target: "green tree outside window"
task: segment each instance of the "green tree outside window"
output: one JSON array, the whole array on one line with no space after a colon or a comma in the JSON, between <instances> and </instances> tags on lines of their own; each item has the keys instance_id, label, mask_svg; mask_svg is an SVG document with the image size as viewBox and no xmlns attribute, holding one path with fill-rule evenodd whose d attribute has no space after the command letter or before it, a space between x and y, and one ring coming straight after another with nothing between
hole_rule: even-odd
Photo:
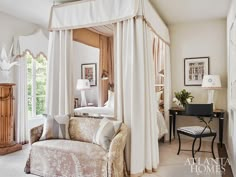
<instances>
[{"instance_id":1,"label":"green tree outside window","mask_svg":"<svg viewBox=\"0 0 236 177\"><path fill-rule=\"evenodd\" d=\"M47 72L46 74L47 68L47 62L46 58L42 55L39 55L36 59L32 57L32 56L28 51L25 57L27 61L27 83L28 103L28 117L30 118L35 117L44 113L46 109L45 105L46 101L46 82Z\"/></svg>"}]
</instances>

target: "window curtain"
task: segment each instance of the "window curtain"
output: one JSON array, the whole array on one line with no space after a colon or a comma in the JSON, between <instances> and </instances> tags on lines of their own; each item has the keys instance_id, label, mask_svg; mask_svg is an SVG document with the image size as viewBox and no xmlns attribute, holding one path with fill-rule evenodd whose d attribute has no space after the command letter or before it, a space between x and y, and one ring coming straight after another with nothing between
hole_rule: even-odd
<instances>
[{"instance_id":1,"label":"window curtain","mask_svg":"<svg viewBox=\"0 0 236 177\"><path fill-rule=\"evenodd\" d=\"M26 61L23 56L22 58L21 55L22 51L20 51L20 47L18 38L14 38L14 46L13 55L17 57L18 65L15 70L16 93L16 97L15 102L18 103L15 107L16 111L15 128L15 138L16 142L21 144L25 144L29 141L28 122L28 116L27 118L28 112L28 104L27 85L27 66Z\"/></svg>"},{"instance_id":2,"label":"window curtain","mask_svg":"<svg viewBox=\"0 0 236 177\"><path fill-rule=\"evenodd\" d=\"M74 88L73 79L73 69L72 64L73 64L71 55L72 55L72 30L62 30L50 32L48 54L47 81L46 104L47 114L54 115L73 114L73 92Z\"/></svg>"},{"instance_id":3,"label":"window curtain","mask_svg":"<svg viewBox=\"0 0 236 177\"><path fill-rule=\"evenodd\" d=\"M129 128L129 133L125 153L126 161L128 170L132 176L138 176L142 175L144 171L151 172L156 170L159 163L158 130L156 116L155 87L154 86L155 82L154 73L154 65L152 51L153 41L150 29L143 20L143 18L134 18L115 24L114 46L115 48L115 78L116 110L117 119L123 121Z\"/></svg>"},{"instance_id":4,"label":"window curtain","mask_svg":"<svg viewBox=\"0 0 236 177\"><path fill-rule=\"evenodd\" d=\"M163 69L164 69L165 55L165 53L164 42L159 39L156 35L154 35L153 48L153 54L155 73L155 84L159 84L162 83L162 79L159 72ZM158 87L157 86L156 91L158 91L162 88L160 87Z\"/></svg>"},{"instance_id":5,"label":"window curtain","mask_svg":"<svg viewBox=\"0 0 236 177\"><path fill-rule=\"evenodd\" d=\"M110 37L108 43L109 44L108 47L108 57L109 55L108 64L108 78L110 79L108 79L110 86L110 88L108 89L113 90L114 88L114 44L113 37Z\"/></svg>"},{"instance_id":6,"label":"window curtain","mask_svg":"<svg viewBox=\"0 0 236 177\"><path fill-rule=\"evenodd\" d=\"M105 80L101 80L101 78L103 71L109 72L108 71L108 61L110 57L109 58L108 47L108 37L101 35L99 35L99 45L100 53L99 72L99 76L98 80L100 81L99 84L99 106L104 106L104 104L107 100L108 96L108 82Z\"/></svg>"},{"instance_id":7,"label":"window curtain","mask_svg":"<svg viewBox=\"0 0 236 177\"><path fill-rule=\"evenodd\" d=\"M107 101L108 97L108 90L111 89L109 84L114 84L114 74L113 67L114 69L113 62L114 64L113 51L113 41L112 37L108 37L101 35L99 35L99 42L100 56L100 60L99 65L100 63L99 70L99 78L98 78L100 82L99 83L99 106L104 106L104 103ZM103 71L109 72L108 73L108 80L101 80L101 78Z\"/></svg>"}]
</instances>

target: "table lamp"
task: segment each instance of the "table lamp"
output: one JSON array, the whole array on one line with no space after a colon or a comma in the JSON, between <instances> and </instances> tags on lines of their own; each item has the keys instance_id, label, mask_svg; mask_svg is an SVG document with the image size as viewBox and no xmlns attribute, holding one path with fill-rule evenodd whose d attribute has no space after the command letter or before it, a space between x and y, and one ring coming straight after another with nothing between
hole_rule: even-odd
<instances>
[{"instance_id":1,"label":"table lamp","mask_svg":"<svg viewBox=\"0 0 236 177\"><path fill-rule=\"evenodd\" d=\"M88 79L78 79L77 82L76 89L81 91L81 107L87 106L87 103L85 94L85 90L89 89L90 88L90 84Z\"/></svg>"},{"instance_id":2,"label":"table lamp","mask_svg":"<svg viewBox=\"0 0 236 177\"><path fill-rule=\"evenodd\" d=\"M221 83L220 76L218 75L204 75L202 83L202 87L206 89L208 89L208 104L213 103L213 109L215 109L214 98L214 90L222 88L221 87Z\"/></svg>"}]
</instances>

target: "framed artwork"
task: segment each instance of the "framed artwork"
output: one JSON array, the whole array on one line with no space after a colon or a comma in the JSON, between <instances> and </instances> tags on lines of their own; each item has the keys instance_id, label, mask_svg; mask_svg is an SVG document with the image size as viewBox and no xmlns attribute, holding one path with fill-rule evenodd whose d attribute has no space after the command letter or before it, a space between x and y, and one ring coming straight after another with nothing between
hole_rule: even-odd
<instances>
[{"instance_id":1,"label":"framed artwork","mask_svg":"<svg viewBox=\"0 0 236 177\"><path fill-rule=\"evenodd\" d=\"M204 75L208 75L209 73L209 57L196 57L194 58L185 58L184 61L184 85L187 86L201 86L203 78Z\"/></svg>"},{"instance_id":2,"label":"framed artwork","mask_svg":"<svg viewBox=\"0 0 236 177\"><path fill-rule=\"evenodd\" d=\"M88 79L90 83L90 86L96 86L97 84L97 70L96 63L89 63L87 64L81 64L81 78L84 79Z\"/></svg>"}]
</instances>

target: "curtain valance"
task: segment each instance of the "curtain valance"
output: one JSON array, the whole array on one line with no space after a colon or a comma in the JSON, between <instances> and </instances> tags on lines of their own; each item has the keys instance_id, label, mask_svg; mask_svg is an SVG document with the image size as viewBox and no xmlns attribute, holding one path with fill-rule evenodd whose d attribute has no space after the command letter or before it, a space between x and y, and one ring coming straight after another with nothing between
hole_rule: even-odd
<instances>
[{"instance_id":1,"label":"curtain valance","mask_svg":"<svg viewBox=\"0 0 236 177\"><path fill-rule=\"evenodd\" d=\"M25 36L20 36L18 37L20 49L20 55L23 55L26 50L30 51L30 52L33 56L35 58L38 56L36 55L43 54L45 56L47 56L48 50L48 40L46 36L45 36L41 30L38 30L38 31L31 35Z\"/></svg>"},{"instance_id":2,"label":"curtain valance","mask_svg":"<svg viewBox=\"0 0 236 177\"><path fill-rule=\"evenodd\" d=\"M132 18L136 16L143 16L150 26L160 38L164 40L168 44L170 41L168 28L167 27L158 14L152 6L149 1L145 0L128 0L130 1L124 0L89 0L87 1L81 1L59 5L53 6L51 12L49 27L49 30L61 30L70 29L87 28L89 27L105 25L122 21Z\"/></svg>"},{"instance_id":3,"label":"curtain valance","mask_svg":"<svg viewBox=\"0 0 236 177\"><path fill-rule=\"evenodd\" d=\"M114 23L114 22L121 21L134 17L137 13L139 5L139 2L136 0L120 0L116 1L112 0L90 0L86 1L81 1L53 6L51 11L51 15L49 27L50 30L69 29L83 28L87 27L96 26Z\"/></svg>"}]
</instances>

